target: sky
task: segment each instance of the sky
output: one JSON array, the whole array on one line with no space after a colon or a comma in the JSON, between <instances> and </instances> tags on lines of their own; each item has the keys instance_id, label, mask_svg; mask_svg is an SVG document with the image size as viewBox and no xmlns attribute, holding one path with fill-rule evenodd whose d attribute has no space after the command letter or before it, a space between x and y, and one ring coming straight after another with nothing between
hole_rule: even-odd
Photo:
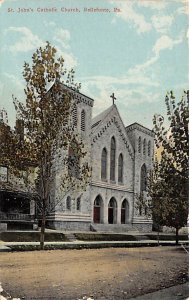
<instances>
[{"instance_id":1,"label":"sky","mask_svg":"<svg viewBox=\"0 0 189 300\"><path fill-rule=\"evenodd\" d=\"M177 98L180 99L184 90L188 89L189 75L189 59L188 55L189 35L188 23L189 9L188 0L80 0L0 0L0 107L7 110L10 124L13 126L15 119L14 107L12 101L12 95L16 96L19 100L24 101L24 89L25 83L22 76L24 61L31 63L32 54L47 41L56 47L58 55L63 55L66 69L74 68L76 72L75 81L81 83L81 92L94 99L93 117L113 104L110 95L114 92L118 109L125 125L137 122L151 129L153 116L157 113L166 114L164 101L167 91L173 90Z\"/></svg>"}]
</instances>

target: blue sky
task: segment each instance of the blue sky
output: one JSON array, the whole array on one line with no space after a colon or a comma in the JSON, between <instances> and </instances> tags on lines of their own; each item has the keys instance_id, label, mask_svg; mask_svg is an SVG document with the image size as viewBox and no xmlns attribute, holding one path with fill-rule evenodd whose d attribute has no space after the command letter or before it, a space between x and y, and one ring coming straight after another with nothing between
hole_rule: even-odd
<instances>
[{"instance_id":1,"label":"blue sky","mask_svg":"<svg viewBox=\"0 0 189 300\"><path fill-rule=\"evenodd\" d=\"M1 57L0 72L0 105L8 111L10 123L13 124L15 117L12 101L12 94L24 102L24 82L22 78L22 73L24 61L31 62L32 53L47 40L58 49L58 54L63 55L67 69L73 67L76 71L76 81L82 84L81 92L95 99L93 117L112 104L110 96L113 91L117 98L116 103L125 124L128 125L136 121L152 129L152 120L154 113L165 113L164 97L168 90L173 90L178 98L180 98L189 81L188 62L188 40L189 36L188 25L189 8L186 0L121 0L26 0L0 0L0 32L1 42L0 53ZM109 12L84 12L84 8L93 9L105 9ZM66 9L77 9L81 12L61 12ZM54 8L57 12L41 12L41 10ZM30 9L30 12L18 12L19 8ZM118 8L120 12L115 13L113 8Z\"/></svg>"}]
</instances>

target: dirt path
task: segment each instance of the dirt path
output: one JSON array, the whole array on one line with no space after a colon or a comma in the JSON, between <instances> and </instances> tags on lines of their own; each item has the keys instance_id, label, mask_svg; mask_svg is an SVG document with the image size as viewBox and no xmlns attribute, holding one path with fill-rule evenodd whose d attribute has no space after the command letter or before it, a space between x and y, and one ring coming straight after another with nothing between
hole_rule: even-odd
<instances>
[{"instance_id":1,"label":"dirt path","mask_svg":"<svg viewBox=\"0 0 189 300\"><path fill-rule=\"evenodd\" d=\"M114 299L126 299L175 284L184 282L187 277L188 261L188 255L181 249L173 247L158 247L156 248L142 248L124 249L126 248L91 250L58 250L54 251L5 253L0 253L0 280L4 289L8 291L13 296L28 299L61 299L68 300L81 299L85 296L90 296L94 299L105 299L109 300Z\"/></svg>"}]
</instances>

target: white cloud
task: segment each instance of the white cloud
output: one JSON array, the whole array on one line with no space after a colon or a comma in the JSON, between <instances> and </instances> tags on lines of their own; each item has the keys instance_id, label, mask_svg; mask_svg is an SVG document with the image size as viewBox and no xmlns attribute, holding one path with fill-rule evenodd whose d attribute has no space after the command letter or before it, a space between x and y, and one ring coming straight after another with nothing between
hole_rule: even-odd
<instances>
[{"instance_id":1,"label":"white cloud","mask_svg":"<svg viewBox=\"0 0 189 300\"><path fill-rule=\"evenodd\" d=\"M165 9L165 8L167 5L166 1L160 0L162 1L157 1L151 0L153 1L147 0L140 0L139 2L138 0L138 4L139 8L141 6L147 8L153 9L156 10L161 10Z\"/></svg>"},{"instance_id":2,"label":"white cloud","mask_svg":"<svg viewBox=\"0 0 189 300\"><path fill-rule=\"evenodd\" d=\"M74 68L78 65L77 60L77 58L70 52L71 51L67 52L63 49L62 51L62 48L55 45L55 47L57 50L57 54L58 56L62 56L64 59L64 67L69 70L69 69Z\"/></svg>"},{"instance_id":3,"label":"white cloud","mask_svg":"<svg viewBox=\"0 0 189 300\"><path fill-rule=\"evenodd\" d=\"M44 26L49 28L50 27L55 27L56 25L57 24L53 21L48 21L48 23L45 19L43 22Z\"/></svg>"},{"instance_id":4,"label":"white cloud","mask_svg":"<svg viewBox=\"0 0 189 300\"><path fill-rule=\"evenodd\" d=\"M122 11L115 16L122 18L125 21L131 23L136 29L138 34L150 31L152 29L152 25L148 22L145 19L144 15L141 14L136 12L134 9L134 3L136 6L136 2L133 2L128 1L124 2L119 2L119 7L121 10ZM116 1L112 1L112 3L117 5L117 3Z\"/></svg>"},{"instance_id":5,"label":"white cloud","mask_svg":"<svg viewBox=\"0 0 189 300\"><path fill-rule=\"evenodd\" d=\"M95 100L94 105L94 109L93 114L96 115L111 105L112 103L110 96L111 93L114 92L119 103L124 105L124 107L135 105L139 103L151 103L155 101L158 101L159 97L152 93L150 87L159 88L159 83L154 81L146 76L141 75L137 77L132 75L127 74L126 76L121 78L108 76L101 76L83 77L79 79L82 83L82 92L87 95L88 95Z\"/></svg>"},{"instance_id":6,"label":"white cloud","mask_svg":"<svg viewBox=\"0 0 189 300\"><path fill-rule=\"evenodd\" d=\"M188 42L188 46L189 44L189 28L188 28L186 36L187 36Z\"/></svg>"},{"instance_id":7,"label":"white cloud","mask_svg":"<svg viewBox=\"0 0 189 300\"><path fill-rule=\"evenodd\" d=\"M167 15L162 16L158 15L154 15L153 17L152 15L151 21L152 19L152 23L157 32L164 33L166 33L168 29L169 29L173 22L173 16L165 16Z\"/></svg>"},{"instance_id":8,"label":"white cloud","mask_svg":"<svg viewBox=\"0 0 189 300\"><path fill-rule=\"evenodd\" d=\"M154 51L155 55L159 56L159 53L163 50L167 49L171 49L175 46L174 45L178 44L182 42L182 37L180 37L176 40L171 39L169 36L165 35L164 35L160 37L156 42L153 48L153 53Z\"/></svg>"},{"instance_id":9,"label":"white cloud","mask_svg":"<svg viewBox=\"0 0 189 300\"><path fill-rule=\"evenodd\" d=\"M5 32L5 34L11 34L15 33L19 34L19 36L14 44L7 46L3 49L10 51L14 53L21 52L25 52L29 51L34 50L41 46L43 47L46 43L37 36L38 35L33 34L31 30L29 28L25 27L9 27ZM69 48L69 46L70 34L68 30L65 30L61 28L56 28L54 31L54 39L58 44L59 42L59 46L55 45L55 47L57 50L57 55L62 56L65 60L65 67L69 69L72 68L76 67L77 63L77 60L71 52L66 52L65 50ZM57 24L52 24L52 26L56 25Z\"/></svg>"},{"instance_id":10,"label":"white cloud","mask_svg":"<svg viewBox=\"0 0 189 300\"><path fill-rule=\"evenodd\" d=\"M7 73L3 73L3 75L9 80L6 82L11 82L11 86L13 84L16 89L19 89L23 91L24 89L24 80L20 80L15 76L12 74Z\"/></svg>"},{"instance_id":11,"label":"white cloud","mask_svg":"<svg viewBox=\"0 0 189 300\"><path fill-rule=\"evenodd\" d=\"M82 77L82 82L88 82L88 84L93 85L95 85L101 87L109 88L113 85L125 86L128 85L136 85L136 81L137 83L137 85L152 86L158 86L158 84L154 82L153 82L146 76L142 74L138 74L138 77L134 76L131 74L126 74L126 76L119 77L107 76L96 76L86 77Z\"/></svg>"},{"instance_id":12,"label":"white cloud","mask_svg":"<svg viewBox=\"0 0 189 300\"><path fill-rule=\"evenodd\" d=\"M137 65L133 68L129 69L128 74L136 77L136 78L139 77L140 79L141 73L144 77L145 72L147 72L148 71L150 66L151 66L158 61L160 54L160 52L167 49L171 50L174 46L182 42L183 40L183 34L182 34L175 40L166 35L162 35L159 39L158 38L152 49L152 55L148 60L141 64Z\"/></svg>"},{"instance_id":13,"label":"white cloud","mask_svg":"<svg viewBox=\"0 0 189 300\"><path fill-rule=\"evenodd\" d=\"M35 49L44 44L44 43L37 35L33 34L31 30L29 28L25 27L9 27L6 31L5 33L7 34L11 32L12 33L14 32L20 34L20 35L16 42L12 45L6 48L8 49L5 49L15 53L16 52L27 52Z\"/></svg>"},{"instance_id":14,"label":"white cloud","mask_svg":"<svg viewBox=\"0 0 189 300\"><path fill-rule=\"evenodd\" d=\"M179 14L184 14L189 15L189 1L187 0L177 0L177 2L181 3L185 4L184 5L178 8L177 11Z\"/></svg>"},{"instance_id":15,"label":"white cloud","mask_svg":"<svg viewBox=\"0 0 189 300\"><path fill-rule=\"evenodd\" d=\"M67 49L71 46L69 46L70 37L70 33L69 31L62 28L57 28L54 33L54 37L53 39L60 44L63 48Z\"/></svg>"}]
</instances>

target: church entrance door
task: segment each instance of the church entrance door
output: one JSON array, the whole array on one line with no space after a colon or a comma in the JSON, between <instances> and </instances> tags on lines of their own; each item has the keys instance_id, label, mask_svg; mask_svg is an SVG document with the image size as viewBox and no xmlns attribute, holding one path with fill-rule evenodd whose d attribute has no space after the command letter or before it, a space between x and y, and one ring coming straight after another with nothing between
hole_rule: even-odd
<instances>
[{"instance_id":1,"label":"church entrance door","mask_svg":"<svg viewBox=\"0 0 189 300\"><path fill-rule=\"evenodd\" d=\"M125 198L122 203L121 210L121 224L125 224L129 222L129 205L127 200Z\"/></svg>"},{"instance_id":2,"label":"church entrance door","mask_svg":"<svg viewBox=\"0 0 189 300\"><path fill-rule=\"evenodd\" d=\"M114 217L114 213L113 208L108 208L108 222L109 224L113 224L114 222L113 221Z\"/></svg>"},{"instance_id":3,"label":"church entrance door","mask_svg":"<svg viewBox=\"0 0 189 300\"><path fill-rule=\"evenodd\" d=\"M94 223L100 223L100 207L94 207L94 216L93 217Z\"/></svg>"},{"instance_id":4,"label":"church entrance door","mask_svg":"<svg viewBox=\"0 0 189 300\"><path fill-rule=\"evenodd\" d=\"M95 199L94 203L93 212L93 222L96 223L102 223L102 199L100 195L98 195Z\"/></svg>"},{"instance_id":5,"label":"church entrance door","mask_svg":"<svg viewBox=\"0 0 189 300\"><path fill-rule=\"evenodd\" d=\"M115 198L112 197L109 202L108 207L108 223L111 224L116 224L117 222L117 203L115 199Z\"/></svg>"},{"instance_id":6,"label":"church entrance door","mask_svg":"<svg viewBox=\"0 0 189 300\"><path fill-rule=\"evenodd\" d=\"M122 208L121 211L121 224L125 224L125 214L126 216L125 212L125 208Z\"/></svg>"}]
</instances>

